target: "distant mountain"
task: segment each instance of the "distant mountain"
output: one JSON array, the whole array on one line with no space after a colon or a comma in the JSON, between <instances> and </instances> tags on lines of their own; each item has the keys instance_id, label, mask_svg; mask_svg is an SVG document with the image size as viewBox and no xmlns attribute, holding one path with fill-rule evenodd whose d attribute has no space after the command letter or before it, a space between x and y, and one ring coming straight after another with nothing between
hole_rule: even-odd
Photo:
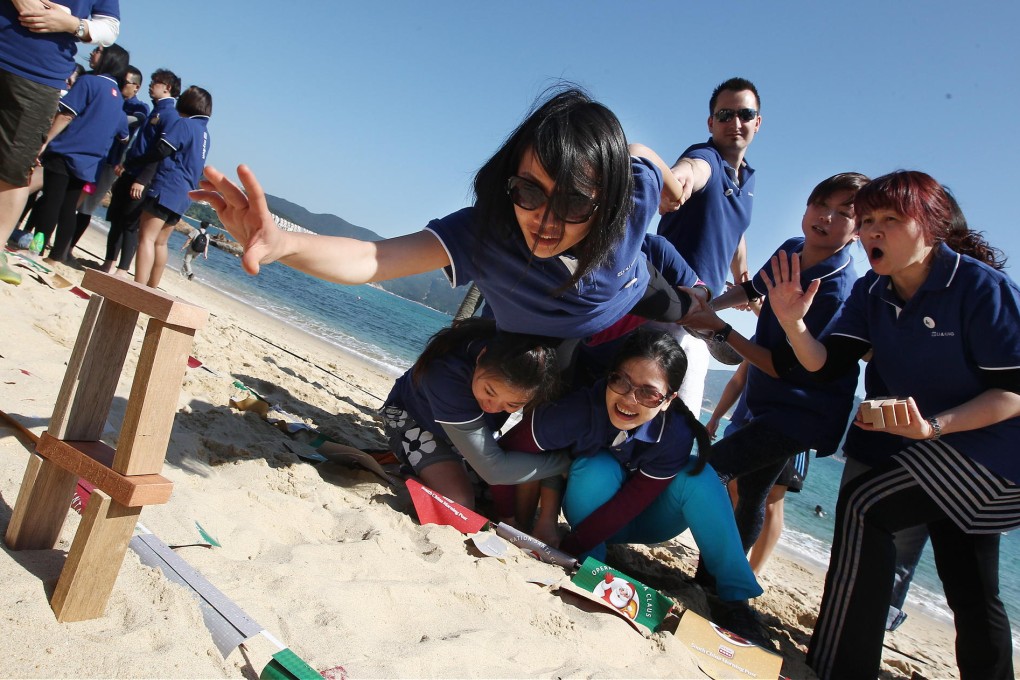
<instances>
[{"instance_id":1,"label":"distant mountain","mask_svg":"<svg viewBox=\"0 0 1020 680\"><path fill-rule=\"evenodd\" d=\"M467 290L466 286L452 288L444 275L439 272L429 272L422 274L380 282L379 287L401 297L423 304L429 307L452 315L456 312ZM315 214L300 206L285 199L267 194L266 198L271 212L278 216L313 232L326 235L349 237L369 241L381 241L383 237L368 229L354 225L333 214Z\"/></svg>"},{"instance_id":2,"label":"distant mountain","mask_svg":"<svg viewBox=\"0 0 1020 680\"><path fill-rule=\"evenodd\" d=\"M267 194L266 198L270 209L276 215L317 233L333 236L342 236L356 238L361 240L376 241L383 240L383 237L368 229L354 225L333 214L319 214L313 213L304 208L285 199Z\"/></svg>"}]
</instances>

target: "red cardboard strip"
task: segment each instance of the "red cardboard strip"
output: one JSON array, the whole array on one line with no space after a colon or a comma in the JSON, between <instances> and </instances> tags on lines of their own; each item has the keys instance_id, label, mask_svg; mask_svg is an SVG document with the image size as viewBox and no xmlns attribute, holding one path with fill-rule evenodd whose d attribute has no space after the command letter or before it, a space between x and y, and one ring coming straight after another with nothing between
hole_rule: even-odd
<instances>
[{"instance_id":1,"label":"red cardboard strip","mask_svg":"<svg viewBox=\"0 0 1020 680\"><path fill-rule=\"evenodd\" d=\"M452 526L465 534L475 533L483 529L489 522L486 518L470 510L414 480L409 479L406 483L408 489L418 517L421 524L435 524Z\"/></svg>"}]
</instances>

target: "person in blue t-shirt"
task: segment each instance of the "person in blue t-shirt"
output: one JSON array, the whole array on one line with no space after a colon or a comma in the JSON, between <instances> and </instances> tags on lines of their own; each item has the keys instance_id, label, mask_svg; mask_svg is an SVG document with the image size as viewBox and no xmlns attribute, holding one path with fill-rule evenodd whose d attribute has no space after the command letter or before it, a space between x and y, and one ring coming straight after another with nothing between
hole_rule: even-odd
<instances>
[{"instance_id":1,"label":"person in blue t-shirt","mask_svg":"<svg viewBox=\"0 0 1020 680\"><path fill-rule=\"evenodd\" d=\"M377 242L282 231L276 226L254 174L243 165L237 169L246 193L213 168L207 168L203 189L192 196L215 207L225 227L246 248L241 262L247 271L255 275L260 265L277 260L320 278L344 284L359 284L443 269L455 286L475 281L501 330L534 333L575 341L605 329L636 307L650 318L678 321L691 305L690 293L648 286L653 277L642 249L647 226L663 202L674 203L680 187L666 165L654 152L640 145L628 146L617 116L579 90L562 90L540 104L475 175L475 205L431 222L421 232Z\"/></svg>"},{"instance_id":2,"label":"person in blue t-shirt","mask_svg":"<svg viewBox=\"0 0 1020 680\"><path fill-rule=\"evenodd\" d=\"M558 384L558 366L549 338L500 332L491 319L468 318L436 333L412 368L396 381L381 410L385 431L394 455L429 487L468 508L475 508L475 489L464 462L487 484L514 484L561 475L570 465L569 457L561 452L543 456L502 450L494 437L511 413L534 406L552 395Z\"/></svg>"},{"instance_id":3,"label":"person in blue t-shirt","mask_svg":"<svg viewBox=\"0 0 1020 680\"><path fill-rule=\"evenodd\" d=\"M562 509L571 529L559 542L559 548L581 559L588 556L605 561L607 543L660 543L675 537L689 527L712 573L717 577L719 599L734 606L763 592L751 571L741 546L727 495L704 455L691 455L696 441L700 452L710 451L708 431L675 395L686 371L686 354L670 334L641 327L627 335L606 376L587 388L537 408L504 437L503 446L528 451L570 450L575 459L568 474ZM717 623L735 625L734 632L760 639L761 635L733 618Z\"/></svg>"},{"instance_id":4,"label":"person in blue t-shirt","mask_svg":"<svg viewBox=\"0 0 1020 680\"><path fill-rule=\"evenodd\" d=\"M32 189L30 183L40 148L57 110L57 102L73 69L78 40L111 46L119 34L119 0L71 0L61 4L30 0L13 2L0 2L0 141L0 213L0 244L6 243L17 223ZM20 275L10 270L0 247L0 280L14 284L20 283Z\"/></svg>"},{"instance_id":5,"label":"person in blue t-shirt","mask_svg":"<svg viewBox=\"0 0 1020 680\"><path fill-rule=\"evenodd\" d=\"M846 428L857 382L857 371L850 371L832 384L819 384L793 359L786 337L768 299L764 274L761 270L751 281L731 289L712 302L713 309L723 309L736 304L746 304L752 297L764 297L753 340L744 339L712 311L699 313L690 323L695 328L711 331L719 341L726 342L750 363L744 395L751 418L745 425L713 445L713 465L724 483L736 478L739 498L735 512L745 550L749 550L761 532L767 497L790 458L807 449L816 449L820 455L834 454ZM806 322L816 334L824 330L839 312L857 276L849 249L856 240L854 201L857 191L869 181L859 173L840 173L821 182L811 191L802 220L802 236L786 240L775 253L779 255L798 253L804 265L804 281L819 280L818 302Z\"/></svg>"},{"instance_id":6,"label":"person in blue t-shirt","mask_svg":"<svg viewBox=\"0 0 1020 680\"><path fill-rule=\"evenodd\" d=\"M83 187L96 179L100 164L115 139L127 141L128 127L123 112L123 98L121 91L129 59L128 52L116 44L103 49L95 70L82 76L61 100L40 157L43 170L43 193L35 205L30 220L36 231L43 234L45 244L56 227L56 238L46 260L53 262L68 262L76 226L76 209Z\"/></svg>"},{"instance_id":7,"label":"person in blue t-shirt","mask_svg":"<svg viewBox=\"0 0 1020 680\"><path fill-rule=\"evenodd\" d=\"M750 224L755 188L755 171L744 158L762 123L760 96L754 84L745 78L731 78L717 86L710 97L708 127L711 137L708 141L688 147L672 167L672 172L683 187L680 207L674 212L668 212L659 220L658 233L668 239L708 286L713 296L719 296L726 290L728 270L735 285L748 280L744 235ZM710 356L706 343L675 326L663 329L675 334L688 354L690 367L680 396L694 412L700 412Z\"/></svg>"},{"instance_id":8,"label":"person in blue t-shirt","mask_svg":"<svg viewBox=\"0 0 1020 680\"><path fill-rule=\"evenodd\" d=\"M830 565L807 659L822 680L839 677L874 677L878 674L896 562L895 533L909 527L926 524L947 602L955 615L957 664L962 678L1013 679L1011 628L998 591L999 547L1001 532L1020 526L1020 289L1002 270L1001 256L974 231L953 228L951 204L943 187L931 177L918 171L898 171L872 181L857 194L856 205L860 239L872 269L856 283L838 319L819 341L805 323L820 285L815 280L805 287L798 256L776 258L766 283L773 308L801 364L822 380L841 376L870 350L870 368L891 396L907 399L907 423L885 423L882 433L901 438L901 448L886 461L841 486L836 508ZM856 419L853 426L873 433L875 426Z\"/></svg>"},{"instance_id":9,"label":"person in blue t-shirt","mask_svg":"<svg viewBox=\"0 0 1020 680\"><path fill-rule=\"evenodd\" d=\"M152 112L142 126L128 150L122 164L114 169L118 176L112 187L110 203L107 210L107 218L110 224L105 259L101 269L108 273L113 271L116 261L118 275L127 276L137 249L139 219L141 215L142 191L137 199L132 198L131 190L144 166L141 160L158 141L166 129L180 117L175 107L181 91L181 79L172 71L160 68L150 74L149 96L153 104Z\"/></svg>"},{"instance_id":10,"label":"person in blue t-shirt","mask_svg":"<svg viewBox=\"0 0 1020 680\"><path fill-rule=\"evenodd\" d=\"M78 206L74 244L81 238L91 222L92 215L100 206L116 179L116 167L122 164L134 136L148 117L149 106L137 98L143 79L141 71L137 68L129 65L125 77L125 82L121 90L124 99L123 110L127 121L129 136L127 143L117 140L112 144L105 160L101 163L98 177L91 187L87 185Z\"/></svg>"},{"instance_id":11,"label":"person in blue t-shirt","mask_svg":"<svg viewBox=\"0 0 1020 680\"><path fill-rule=\"evenodd\" d=\"M131 197L137 199L144 193L140 221L135 281L153 288L158 286L169 256L167 244L171 233L191 204L188 192L198 187L210 148L210 138L207 127L212 110L212 98L209 92L197 86L192 86L183 92L177 102L177 108L180 118L169 126L143 160L149 161L131 187Z\"/></svg>"}]
</instances>

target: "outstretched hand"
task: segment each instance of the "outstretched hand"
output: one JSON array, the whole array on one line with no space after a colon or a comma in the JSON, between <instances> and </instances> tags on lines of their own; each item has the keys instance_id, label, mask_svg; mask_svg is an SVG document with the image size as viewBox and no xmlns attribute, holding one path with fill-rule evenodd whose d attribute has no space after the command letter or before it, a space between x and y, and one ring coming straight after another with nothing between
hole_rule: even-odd
<instances>
[{"instance_id":1,"label":"outstretched hand","mask_svg":"<svg viewBox=\"0 0 1020 680\"><path fill-rule=\"evenodd\" d=\"M767 291L767 296L773 311L781 324L794 323L803 319L811 305L821 283L819 279L813 279L806 289L801 288L800 254L794 253L787 258L785 252L781 252L771 258L772 279L763 269L763 278Z\"/></svg>"},{"instance_id":2,"label":"outstretched hand","mask_svg":"<svg viewBox=\"0 0 1020 680\"><path fill-rule=\"evenodd\" d=\"M206 166L204 179L200 183L200 189L189 193L192 200L208 202L216 211L224 227L243 247L242 266L250 274L257 275L261 265L275 261L282 256L282 235L269 210L263 189L252 171L245 165L239 165L237 171L243 190L212 166Z\"/></svg>"}]
</instances>

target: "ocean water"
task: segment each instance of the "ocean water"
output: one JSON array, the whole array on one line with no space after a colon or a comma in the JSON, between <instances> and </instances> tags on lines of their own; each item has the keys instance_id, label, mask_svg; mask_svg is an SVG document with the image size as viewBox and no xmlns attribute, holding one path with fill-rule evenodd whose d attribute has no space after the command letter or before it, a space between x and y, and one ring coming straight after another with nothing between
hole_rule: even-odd
<instances>
[{"instance_id":1,"label":"ocean water","mask_svg":"<svg viewBox=\"0 0 1020 680\"><path fill-rule=\"evenodd\" d=\"M370 286L342 286L318 280L279 264L266 265L256 278L244 273L238 258L211 246L208 261L200 258L193 261L195 279L280 320L360 356L397 377L412 364L432 334L449 324L452 317ZM780 541L782 547L825 568L828 563L834 508L844 463L834 457L812 458L804 490L786 496L785 513L786 528ZM1014 648L1020 651L1020 530L1001 536L1000 573L1000 594L1012 623ZM951 620L929 546L925 550L906 603ZM169 242L170 256L166 276L176 276L184 254L179 251L186 238L176 231ZM818 518L813 511L817 504L826 510L826 517Z\"/></svg>"}]
</instances>

